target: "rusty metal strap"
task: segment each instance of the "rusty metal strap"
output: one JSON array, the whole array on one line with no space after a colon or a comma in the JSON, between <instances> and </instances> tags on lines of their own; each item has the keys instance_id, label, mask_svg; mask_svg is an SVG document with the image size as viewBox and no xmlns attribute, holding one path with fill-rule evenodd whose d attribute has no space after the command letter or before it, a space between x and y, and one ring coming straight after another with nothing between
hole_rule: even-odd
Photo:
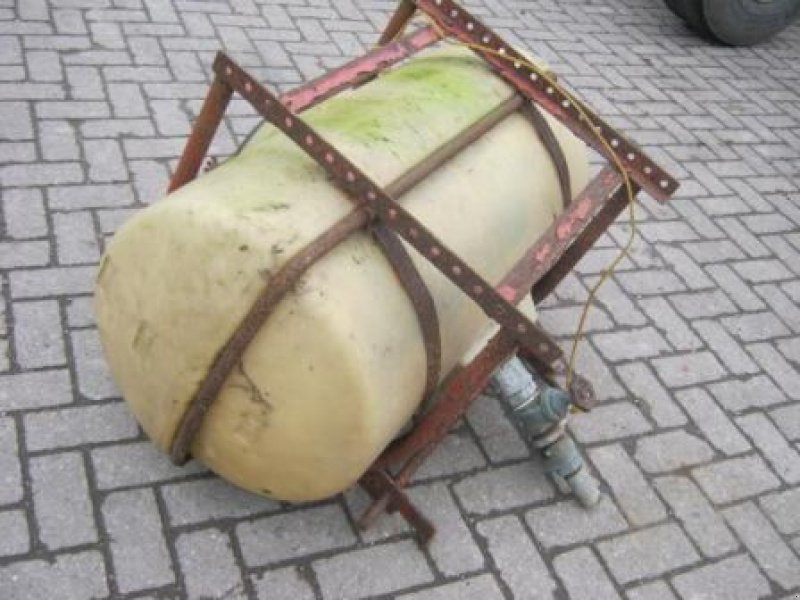
<instances>
[{"instance_id":1,"label":"rusty metal strap","mask_svg":"<svg viewBox=\"0 0 800 600\"><path fill-rule=\"evenodd\" d=\"M376 222L372 228L372 234L392 266L394 271L411 302L415 310L421 329L426 355L426 381L424 399L435 391L441 372L441 336L438 317L433 297L415 267L408 252L397 235L380 222Z\"/></svg>"},{"instance_id":2,"label":"rusty metal strap","mask_svg":"<svg viewBox=\"0 0 800 600\"><path fill-rule=\"evenodd\" d=\"M545 361L552 362L563 356L562 350L535 327L529 318L435 236L430 230L352 162L296 115L287 110L277 98L223 53L218 53L214 66L215 72L221 76L263 116L297 144L327 172L340 189L355 202L364 206L419 252L478 305L491 318L508 331L521 344L540 351Z\"/></svg>"},{"instance_id":3,"label":"rusty metal strap","mask_svg":"<svg viewBox=\"0 0 800 600\"><path fill-rule=\"evenodd\" d=\"M229 340L215 358L204 381L197 390L177 428L170 451L171 459L177 464L183 464L187 460L191 443L202 423L204 416L221 390L229 374L233 370L257 332L272 312L309 267L353 233L364 227L371 220L368 212L362 205L335 224L284 264L272 278ZM420 181L519 108L521 100L518 96L513 96L435 151L424 161L415 166L387 186L386 190L393 195L399 195L412 188ZM440 375L440 346L437 316L430 300L422 298L420 293L419 298L410 297L420 318L427 358L427 372L426 390ZM396 270L402 260L392 263Z\"/></svg>"},{"instance_id":4,"label":"rusty metal strap","mask_svg":"<svg viewBox=\"0 0 800 600\"><path fill-rule=\"evenodd\" d=\"M521 108L521 112L531 123L550 158L556 171L559 182L563 207L566 209L572 199L572 195L569 168L566 156L552 128L545 117L535 105L530 102L525 102Z\"/></svg>"},{"instance_id":5,"label":"rusty metal strap","mask_svg":"<svg viewBox=\"0 0 800 600\"><path fill-rule=\"evenodd\" d=\"M613 153L629 174L631 178L658 201L666 201L677 189L678 183L639 148L607 123L585 105L576 106L575 101L545 77L531 69L526 58L473 15L452 0L414 0L417 7L435 20L440 28L458 40L467 43L505 79L524 95L540 105L569 128L579 137L607 158Z\"/></svg>"},{"instance_id":6,"label":"rusty metal strap","mask_svg":"<svg viewBox=\"0 0 800 600\"><path fill-rule=\"evenodd\" d=\"M234 333L216 357L213 364L188 407L173 439L170 456L174 464L183 464L187 460L191 443L206 413L221 390L227 378L268 317L309 267L329 252L352 233L365 225L368 219L366 211L358 209L348 214L284 264L273 277L256 300Z\"/></svg>"}]
</instances>

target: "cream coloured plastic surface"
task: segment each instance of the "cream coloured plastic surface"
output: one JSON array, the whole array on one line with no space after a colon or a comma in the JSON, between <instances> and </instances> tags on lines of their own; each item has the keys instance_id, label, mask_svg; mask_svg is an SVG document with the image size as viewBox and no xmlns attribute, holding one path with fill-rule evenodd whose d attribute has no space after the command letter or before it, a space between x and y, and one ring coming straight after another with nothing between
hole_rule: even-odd
<instances>
[{"instance_id":1,"label":"cream coloured plastic surface","mask_svg":"<svg viewBox=\"0 0 800 600\"><path fill-rule=\"evenodd\" d=\"M102 341L112 373L137 419L159 448L167 450L184 410L215 357L277 268L352 208L352 203L331 185L323 172L282 134L265 125L236 157L134 216L113 238L101 263L96 292L96 308ZM425 357L420 329L412 307L387 262L366 232L352 236L313 266L262 327L208 413L192 447L192 454L226 479L250 490L293 502L326 498L350 486L405 424L420 403L425 379ZM402 197L402 203L490 282L496 283L560 212L561 200L556 172L527 120L514 114ZM469 53L452 51L426 55L352 92L338 96L303 114L305 119L381 185L389 183L511 95L512 90ZM412 257L435 299L441 327L443 375L484 337L491 324L475 304L411 249ZM588 177L584 145L550 119L569 161L573 190L582 190Z\"/></svg>"}]
</instances>

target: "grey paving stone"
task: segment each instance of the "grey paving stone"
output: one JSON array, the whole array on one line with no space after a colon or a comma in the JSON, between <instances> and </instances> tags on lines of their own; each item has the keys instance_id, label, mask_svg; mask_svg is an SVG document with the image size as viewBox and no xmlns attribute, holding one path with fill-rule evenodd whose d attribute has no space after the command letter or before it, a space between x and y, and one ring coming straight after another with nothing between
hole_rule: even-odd
<instances>
[{"instance_id":1,"label":"grey paving stone","mask_svg":"<svg viewBox=\"0 0 800 600\"><path fill-rule=\"evenodd\" d=\"M795 338L778 341L777 346L782 354L786 357L787 360L797 365L800 364L800 337L795 337Z\"/></svg>"},{"instance_id":2,"label":"grey paving stone","mask_svg":"<svg viewBox=\"0 0 800 600\"><path fill-rule=\"evenodd\" d=\"M495 398L483 395L471 406L467 414L467 419L470 425L477 435L481 446L492 462L496 462L524 458L530 455L527 446L514 427L504 414L499 401Z\"/></svg>"},{"instance_id":3,"label":"grey paving stone","mask_svg":"<svg viewBox=\"0 0 800 600\"><path fill-rule=\"evenodd\" d=\"M68 120L47 120L38 122L38 138L43 158L47 160L81 160L80 149L77 141L75 128Z\"/></svg>"},{"instance_id":4,"label":"grey paving stone","mask_svg":"<svg viewBox=\"0 0 800 600\"><path fill-rule=\"evenodd\" d=\"M708 352L696 352L691 354L653 359L651 363L662 380L671 388L683 387L700 383L709 382L720 379L725 375L725 371L715 356Z\"/></svg>"},{"instance_id":5,"label":"grey paving stone","mask_svg":"<svg viewBox=\"0 0 800 600\"><path fill-rule=\"evenodd\" d=\"M759 286L755 289L761 297L764 298L774 313L796 333L800 331L800 309L787 295L782 292L778 286L771 284Z\"/></svg>"},{"instance_id":6,"label":"grey paving stone","mask_svg":"<svg viewBox=\"0 0 800 600\"><path fill-rule=\"evenodd\" d=\"M669 271L657 270L617 273L616 277L623 288L629 293L635 295L656 295L684 291L686 287L675 274Z\"/></svg>"},{"instance_id":7,"label":"grey paving stone","mask_svg":"<svg viewBox=\"0 0 800 600\"><path fill-rule=\"evenodd\" d=\"M225 519L232 519L273 512L279 509L279 504L269 499L246 492L221 479L213 478L174 483L162 486L161 491L169 516L170 523L175 527Z\"/></svg>"},{"instance_id":8,"label":"grey paving stone","mask_svg":"<svg viewBox=\"0 0 800 600\"><path fill-rule=\"evenodd\" d=\"M79 183L84 181L84 175L80 164L76 162L54 162L45 164L26 164L22 163L0 166L0 182L5 187L15 187L29 185L38 185L43 186L50 185L55 186L73 183Z\"/></svg>"},{"instance_id":9,"label":"grey paving stone","mask_svg":"<svg viewBox=\"0 0 800 600\"><path fill-rule=\"evenodd\" d=\"M7 339L0 339L0 372L6 372L10 370L10 358L9 343ZM2 315L0 315L0 321L2 321Z\"/></svg>"},{"instance_id":10,"label":"grey paving stone","mask_svg":"<svg viewBox=\"0 0 800 600\"><path fill-rule=\"evenodd\" d=\"M694 541L703 554L713 559L738 548L738 544L720 516L696 486L688 478L680 477L662 477L655 480L655 487L670 507L674 515L680 522L684 529Z\"/></svg>"},{"instance_id":11,"label":"grey paving stone","mask_svg":"<svg viewBox=\"0 0 800 600\"><path fill-rule=\"evenodd\" d=\"M150 441L119 444L93 449L91 453L92 462L96 474L98 490L107 490L136 485L142 485L178 479L203 471L202 467L197 462L192 462L182 467L177 467L171 464L167 456L159 452Z\"/></svg>"},{"instance_id":12,"label":"grey paving stone","mask_svg":"<svg viewBox=\"0 0 800 600\"><path fill-rule=\"evenodd\" d=\"M511 592L512 597L519 599L543 599L552 598L557 586L550 574L545 562L517 517L510 515L480 522L477 526L477 531L486 541L486 545L500 576Z\"/></svg>"},{"instance_id":13,"label":"grey paving stone","mask_svg":"<svg viewBox=\"0 0 800 600\"><path fill-rule=\"evenodd\" d=\"M42 237L47 234L48 228L43 199L41 190L34 188L5 189L2 198L3 215L5 219L5 232L10 238L22 239Z\"/></svg>"},{"instance_id":14,"label":"grey paving stone","mask_svg":"<svg viewBox=\"0 0 800 600\"><path fill-rule=\"evenodd\" d=\"M491 574L485 574L424 590L401 595L396 598L404 600L447 600L453 598L468 600L500 599L505 597Z\"/></svg>"},{"instance_id":15,"label":"grey paving stone","mask_svg":"<svg viewBox=\"0 0 800 600\"><path fill-rule=\"evenodd\" d=\"M660 473L672 471L710 461L714 456L714 452L705 441L682 430L676 430L644 437L637 440L634 456L639 465L646 471L652 473Z\"/></svg>"},{"instance_id":16,"label":"grey paving stone","mask_svg":"<svg viewBox=\"0 0 800 600\"><path fill-rule=\"evenodd\" d=\"M153 160L135 160L128 163L132 174L134 187L140 201L147 204L154 202L162 197L166 189L170 173L163 164Z\"/></svg>"},{"instance_id":17,"label":"grey paving stone","mask_svg":"<svg viewBox=\"0 0 800 600\"><path fill-rule=\"evenodd\" d=\"M324 598L364 598L393 592L433 581L433 576L423 555L412 540L374 546L315 561L313 567Z\"/></svg>"},{"instance_id":18,"label":"grey paving stone","mask_svg":"<svg viewBox=\"0 0 800 600\"><path fill-rule=\"evenodd\" d=\"M110 540L109 544L119 590L124 593L159 587L173 582L175 578L171 560L162 529L161 519L153 492L147 489L117 492L108 495L102 503L102 512L106 530Z\"/></svg>"},{"instance_id":19,"label":"grey paving stone","mask_svg":"<svg viewBox=\"0 0 800 600\"><path fill-rule=\"evenodd\" d=\"M240 571L236 564L229 536L217 529L213 528L181 534L176 541L176 548L185 583L187 598L246 598Z\"/></svg>"},{"instance_id":20,"label":"grey paving stone","mask_svg":"<svg viewBox=\"0 0 800 600\"><path fill-rule=\"evenodd\" d=\"M416 482L473 470L485 466L486 462L476 443L465 429L461 429L448 435L416 473L412 481Z\"/></svg>"},{"instance_id":21,"label":"grey paving stone","mask_svg":"<svg viewBox=\"0 0 800 600\"><path fill-rule=\"evenodd\" d=\"M652 583L642 585L628 591L626 597L630 600L673 600L677 598L664 581L657 581Z\"/></svg>"},{"instance_id":22,"label":"grey paving stone","mask_svg":"<svg viewBox=\"0 0 800 600\"><path fill-rule=\"evenodd\" d=\"M766 343L748 345L747 349L755 359L788 397L793 400L800 400L800 371L792 366L774 347Z\"/></svg>"},{"instance_id":23,"label":"grey paving stone","mask_svg":"<svg viewBox=\"0 0 800 600\"><path fill-rule=\"evenodd\" d=\"M593 552L589 548L581 547L555 557L553 565L567 592L569 598L576 600L586 599L599 600L611 600L620 598L607 574Z\"/></svg>"},{"instance_id":24,"label":"grey paving stone","mask_svg":"<svg viewBox=\"0 0 800 600\"><path fill-rule=\"evenodd\" d=\"M741 412L749 408L769 406L786 401L786 397L776 385L767 377L762 374L742 380L731 380L709 385L708 388L720 404L728 411L736 413Z\"/></svg>"},{"instance_id":25,"label":"grey paving stone","mask_svg":"<svg viewBox=\"0 0 800 600\"><path fill-rule=\"evenodd\" d=\"M587 510L572 499L533 509L525 514L526 520L536 539L546 548L570 545L587 541L599 537L624 531L627 527L627 523L608 496L603 496L597 505Z\"/></svg>"},{"instance_id":26,"label":"grey paving stone","mask_svg":"<svg viewBox=\"0 0 800 600\"><path fill-rule=\"evenodd\" d=\"M629 523L635 527L654 523L664 519L666 515L665 508L638 468L623 448L618 444L590 449L588 454L591 461L611 488L616 501L628 519Z\"/></svg>"},{"instance_id":27,"label":"grey paving stone","mask_svg":"<svg viewBox=\"0 0 800 600\"><path fill-rule=\"evenodd\" d=\"M134 200L131 184L94 184L92 185L61 186L48 189L48 205L53 210L74 210L124 206L132 204Z\"/></svg>"},{"instance_id":28,"label":"grey paving stone","mask_svg":"<svg viewBox=\"0 0 800 600\"><path fill-rule=\"evenodd\" d=\"M0 376L0 411L6 411L38 408L66 404L72 402L72 393L68 371L60 369L52 370L26 372Z\"/></svg>"},{"instance_id":29,"label":"grey paving stone","mask_svg":"<svg viewBox=\"0 0 800 600\"><path fill-rule=\"evenodd\" d=\"M454 485L453 490L467 512L484 515L495 511L506 510L549 499L554 496L554 488L547 478L539 461L529 460L509 466L490 469L465 478Z\"/></svg>"},{"instance_id":30,"label":"grey paving stone","mask_svg":"<svg viewBox=\"0 0 800 600\"><path fill-rule=\"evenodd\" d=\"M674 270L679 277L692 289L700 289L712 287L713 283L705 273L692 258L680 249L669 245L660 244L656 247L658 252Z\"/></svg>"},{"instance_id":31,"label":"grey paving stone","mask_svg":"<svg viewBox=\"0 0 800 600\"><path fill-rule=\"evenodd\" d=\"M294 567L287 567L265 572L259 576L255 574L251 577L254 589L259 600L270 600L280 598L290 598L298 600L314 600L316 597L313 589L306 578Z\"/></svg>"},{"instance_id":32,"label":"grey paving stone","mask_svg":"<svg viewBox=\"0 0 800 600\"><path fill-rule=\"evenodd\" d=\"M86 158L89 164L89 176L92 181L103 182L126 181L129 177L124 158L118 141L111 139L85 140L83 146Z\"/></svg>"},{"instance_id":33,"label":"grey paving stone","mask_svg":"<svg viewBox=\"0 0 800 600\"><path fill-rule=\"evenodd\" d=\"M700 567L674 577L672 583L683 598L701 598L711 600L750 600L769 597L770 593L770 587L767 581L761 574L753 562L745 555L739 555Z\"/></svg>"},{"instance_id":34,"label":"grey paving stone","mask_svg":"<svg viewBox=\"0 0 800 600\"><path fill-rule=\"evenodd\" d=\"M773 313L766 311L765 312L744 314L724 318L721 321L725 328L732 334L744 342L762 341L791 334L787 327Z\"/></svg>"},{"instance_id":35,"label":"grey paving stone","mask_svg":"<svg viewBox=\"0 0 800 600\"><path fill-rule=\"evenodd\" d=\"M601 398L606 401L613 399L624 398L626 394L625 391L616 379L611 371L600 356L588 342L581 345L577 356L576 367L576 371L591 381L598 398Z\"/></svg>"},{"instance_id":36,"label":"grey paving stone","mask_svg":"<svg viewBox=\"0 0 800 600\"><path fill-rule=\"evenodd\" d=\"M710 349L715 353L730 372L737 375L758 373L759 369L748 355L717 321L708 320L695 322L693 325Z\"/></svg>"},{"instance_id":37,"label":"grey paving stone","mask_svg":"<svg viewBox=\"0 0 800 600\"><path fill-rule=\"evenodd\" d=\"M356 540L349 523L342 510L338 505L333 504L316 508L304 509L239 524L236 528L236 534L240 544L245 561L248 566L263 566L284 560L349 546L353 545Z\"/></svg>"},{"instance_id":38,"label":"grey paving stone","mask_svg":"<svg viewBox=\"0 0 800 600\"><path fill-rule=\"evenodd\" d=\"M727 239L721 240L702 241L684 244L683 249L693 258L700 263L719 263L728 260L732 260L744 258L744 254L734 243Z\"/></svg>"},{"instance_id":39,"label":"grey paving stone","mask_svg":"<svg viewBox=\"0 0 800 600\"><path fill-rule=\"evenodd\" d=\"M100 257L92 216L89 212L83 212L57 213L53 215L54 227L57 243L59 263L66 264L95 263Z\"/></svg>"},{"instance_id":40,"label":"grey paving stone","mask_svg":"<svg viewBox=\"0 0 800 600\"><path fill-rule=\"evenodd\" d=\"M752 283L759 283L791 279L793 275L789 270L781 261L774 259L761 259L739 262L732 265L735 271L746 281Z\"/></svg>"},{"instance_id":41,"label":"grey paving stone","mask_svg":"<svg viewBox=\"0 0 800 600\"><path fill-rule=\"evenodd\" d=\"M617 324L631 326L640 326L646 324L645 316L641 313L631 299L617 284L613 279L609 279L597 291L595 297L598 304L607 308L612 318ZM641 333L633 335L630 341L637 342L640 351L649 352L642 344L642 338L648 339L655 344L659 342L657 333L653 334L642 329ZM591 287L596 285L598 277L587 277L584 282Z\"/></svg>"},{"instance_id":42,"label":"grey paving stone","mask_svg":"<svg viewBox=\"0 0 800 600\"><path fill-rule=\"evenodd\" d=\"M32 368L63 365L66 361L62 332L62 326L58 302L50 300L31 302L17 302L13 304L15 352L18 364L24 368Z\"/></svg>"},{"instance_id":43,"label":"grey paving stone","mask_svg":"<svg viewBox=\"0 0 800 600\"><path fill-rule=\"evenodd\" d=\"M600 333L592 336L593 341L598 347L601 354L607 359L613 362L615 361L630 360L651 357L670 352L670 347L664 338L652 327L644 327L644 328L607 333Z\"/></svg>"},{"instance_id":44,"label":"grey paving stone","mask_svg":"<svg viewBox=\"0 0 800 600\"><path fill-rule=\"evenodd\" d=\"M800 588L800 559L785 543L771 525L767 519L752 502L748 502L743 504L729 508L723 512L725 518L734 530L750 553L760 565L768 577L777 583L786 591L793 591Z\"/></svg>"},{"instance_id":45,"label":"grey paving stone","mask_svg":"<svg viewBox=\"0 0 800 600\"><path fill-rule=\"evenodd\" d=\"M0 268L7 269L30 267L40 267L47 266L50 262L50 254L49 243L46 241L15 241L0 243Z\"/></svg>"},{"instance_id":46,"label":"grey paving stone","mask_svg":"<svg viewBox=\"0 0 800 600\"><path fill-rule=\"evenodd\" d=\"M736 308L724 293L718 290L713 291L671 295L670 300L677 310L684 318L691 319L717 317L723 315L737 313Z\"/></svg>"},{"instance_id":47,"label":"grey paving stone","mask_svg":"<svg viewBox=\"0 0 800 600\"><path fill-rule=\"evenodd\" d=\"M414 504L433 522L437 523L437 532L427 549L439 571L447 577L458 575L483 569L485 560L451 495L447 486L441 482L429 485L416 486L410 490L409 496Z\"/></svg>"},{"instance_id":48,"label":"grey paving stone","mask_svg":"<svg viewBox=\"0 0 800 600\"><path fill-rule=\"evenodd\" d=\"M652 427L637 408L631 402L617 402L612 404L603 404L594 409L590 413L574 415L570 420L570 429L574 433L576 440L582 443L590 443L604 441L611 441L651 431Z\"/></svg>"},{"instance_id":49,"label":"grey paving stone","mask_svg":"<svg viewBox=\"0 0 800 600\"><path fill-rule=\"evenodd\" d=\"M766 513L776 526L779 531L784 534L793 534L800 533L800 500L800 488L796 488L763 496L759 500L762 510Z\"/></svg>"},{"instance_id":50,"label":"grey paving stone","mask_svg":"<svg viewBox=\"0 0 800 600\"><path fill-rule=\"evenodd\" d=\"M27 102L0 102L4 116L3 122L0 126L0 138L7 140L16 140L33 138L33 127L29 105Z\"/></svg>"},{"instance_id":51,"label":"grey paving stone","mask_svg":"<svg viewBox=\"0 0 800 600\"><path fill-rule=\"evenodd\" d=\"M113 234L128 220L137 212L137 209L131 208L122 208L118 209L101 209L96 211L101 232L105 234Z\"/></svg>"},{"instance_id":52,"label":"grey paving stone","mask_svg":"<svg viewBox=\"0 0 800 600\"><path fill-rule=\"evenodd\" d=\"M20 467L16 425L13 419L0 416L0 505L13 504L23 499L22 477Z\"/></svg>"},{"instance_id":53,"label":"grey paving stone","mask_svg":"<svg viewBox=\"0 0 800 600\"><path fill-rule=\"evenodd\" d=\"M87 296L77 296L69 298L66 305L67 321L70 328L90 327L96 325L94 312L93 297Z\"/></svg>"},{"instance_id":54,"label":"grey paving stone","mask_svg":"<svg viewBox=\"0 0 800 600\"><path fill-rule=\"evenodd\" d=\"M122 401L99 406L84 406L31 413L24 416L25 439L28 450L37 451L111 441L130 439L138 436L139 430L137 424Z\"/></svg>"},{"instance_id":55,"label":"grey paving stone","mask_svg":"<svg viewBox=\"0 0 800 600\"><path fill-rule=\"evenodd\" d=\"M671 524L665 524L627 534L598 544L597 548L617 581L624 584L641 579L661 575L670 571L690 565L700 560L691 543L678 526Z\"/></svg>"},{"instance_id":56,"label":"grey paving stone","mask_svg":"<svg viewBox=\"0 0 800 600\"><path fill-rule=\"evenodd\" d=\"M50 551L90 543L98 540L83 457L79 454L71 452L38 457L30 460L30 471L35 513L40 539ZM63 507L70 507L66 512Z\"/></svg>"},{"instance_id":57,"label":"grey paving stone","mask_svg":"<svg viewBox=\"0 0 800 600\"><path fill-rule=\"evenodd\" d=\"M685 415L656 378L646 364L639 362L618 366L617 372L622 380L637 400L637 404L643 407L646 411L659 426L666 427L677 426L685 424L687 420Z\"/></svg>"},{"instance_id":58,"label":"grey paving stone","mask_svg":"<svg viewBox=\"0 0 800 600\"><path fill-rule=\"evenodd\" d=\"M0 529L3 533L0 537L0 557L24 554L29 551L31 545L28 521L25 514L22 510L10 510L6 511L0 511Z\"/></svg>"},{"instance_id":59,"label":"grey paving stone","mask_svg":"<svg viewBox=\"0 0 800 600\"><path fill-rule=\"evenodd\" d=\"M12 298L29 298L87 293L93 292L96 270L95 266L75 266L29 270L19 270L11 272L9 277Z\"/></svg>"},{"instance_id":60,"label":"grey paving stone","mask_svg":"<svg viewBox=\"0 0 800 600\"><path fill-rule=\"evenodd\" d=\"M358 531L359 536L362 541L369 544L395 537L399 535L411 532L411 527L405 519L397 512L389 514L385 513L366 530ZM359 519L372 503L372 498L359 486L353 486L344 492L343 496L350 514L355 519Z\"/></svg>"},{"instance_id":61,"label":"grey paving stone","mask_svg":"<svg viewBox=\"0 0 800 600\"><path fill-rule=\"evenodd\" d=\"M676 393L677 400L690 415L694 423L708 441L724 453L728 455L733 455L748 451L752 447L727 416L714 401L705 390L698 387Z\"/></svg>"},{"instance_id":62,"label":"grey paving stone","mask_svg":"<svg viewBox=\"0 0 800 600\"><path fill-rule=\"evenodd\" d=\"M795 484L800 482L800 454L785 440L777 429L764 414L752 413L736 419L737 425L747 434L778 475L789 484Z\"/></svg>"},{"instance_id":63,"label":"grey paving stone","mask_svg":"<svg viewBox=\"0 0 800 600\"><path fill-rule=\"evenodd\" d=\"M742 310L758 310L764 307L764 303L757 295L753 293L751 284L745 282L729 265L717 264L708 266L707 271L718 284L733 300ZM761 249L765 248L756 241ZM741 238L737 241L741 242Z\"/></svg>"},{"instance_id":64,"label":"grey paving stone","mask_svg":"<svg viewBox=\"0 0 800 600\"><path fill-rule=\"evenodd\" d=\"M753 496L774 489L781 484L759 456L748 456L739 458L733 458L703 466L695 468L692 472L693 476L703 490L714 503L725 504Z\"/></svg>"},{"instance_id":65,"label":"grey paving stone","mask_svg":"<svg viewBox=\"0 0 800 600\"><path fill-rule=\"evenodd\" d=\"M121 396L111 376L102 351L99 336L95 329L74 331L71 335L73 352L78 378L79 391L91 400L99 400Z\"/></svg>"},{"instance_id":66,"label":"grey paving stone","mask_svg":"<svg viewBox=\"0 0 800 600\"><path fill-rule=\"evenodd\" d=\"M36 559L13 563L0 568L0 597L9 600L42 600L53 597L53 590L58 590L58 597L64 600L85 600L89 598L104 598L109 595L103 558L99 551L86 552L60 555L51 561Z\"/></svg>"},{"instance_id":67,"label":"grey paving stone","mask_svg":"<svg viewBox=\"0 0 800 600\"><path fill-rule=\"evenodd\" d=\"M647 315L655 324L658 329L675 348L682 351L699 349L702 343L689 327L684 319L678 315L672 305L664 298L656 296L639 299L639 303Z\"/></svg>"}]
</instances>

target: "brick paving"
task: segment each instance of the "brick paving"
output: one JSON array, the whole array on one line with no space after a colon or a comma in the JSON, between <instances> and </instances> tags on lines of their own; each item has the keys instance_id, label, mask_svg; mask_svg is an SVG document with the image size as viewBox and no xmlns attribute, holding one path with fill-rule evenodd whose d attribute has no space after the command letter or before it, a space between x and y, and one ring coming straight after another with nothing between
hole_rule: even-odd
<instances>
[{"instance_id":1,"label":"brick paving","mask_svg":"<svg viewBox=\"0 0 800 600\"><path fill-rule=\"evenodd\" d=\"M552 485L495 398L483 397L417 478L411 494L441 528L429 550L418 550L405 523L389 516L366 534L354 529L354 516L366 501L359 490L315 505L287 506L241 493L194 464L178 470L148 444L128 414L103 364L89 300L97 261L104 241L133 211L159 198L205 92L213 53L222 47L266 82L283 91L369 48L394 2L377 0L0 0L0 183L2 191L0 362L0 598L350 598L400 595L405 598L797 598L800 587L800 74L800 26L753 50L713 47L697 39L656 0L473 0L470 5L509 39L541 56L605 116L628 132L683 182L676 201L665 207L645 200L637 246L600 296L581 361L603 398L602 407L574 419L573 430L606 494L600 505L587 513ZM541 311L544 324L567 341L587 290L627 235L625 221L614 226ZM212 151L229 153L257 120L237 101Z\"/></svg>"}]
</instances>

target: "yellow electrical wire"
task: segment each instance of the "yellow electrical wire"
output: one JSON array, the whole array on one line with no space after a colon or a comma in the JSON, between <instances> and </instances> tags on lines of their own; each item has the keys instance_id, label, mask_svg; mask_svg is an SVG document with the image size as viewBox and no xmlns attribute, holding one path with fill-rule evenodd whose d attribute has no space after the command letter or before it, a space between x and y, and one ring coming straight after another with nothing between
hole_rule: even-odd
<instances>
[{"instance_id":1,"label":"yellow electrical wire","mask_svg":"<svg viewBox=\"0 0 800 600\"><path fill-rule=\"evenodd\" d=\"M581 119L588 123L594 135L605 149L623 178L628 198L630 233L628 240L619 253L602 272L600 277L590 290L581 314L573 342L567 367L566 378L567 387L571 385L579 345L583 339L586 320L590 309L599 290L615 271L619 264L628 254L634 243L637 232L637 224L635 206L635 195L630 177L620 158L606 139L598 133L598 125L587 115L588 108L583 102L559 84L553 76L534 63L521 57L517 58L511 57L488 46L455 39L445 32L437 21L427 14L423 13L437 32L440 38L447 43L468 48L489 54L511 63L518 63L524 65L565 96L575 107Z\"/></svg>"}]
</instances>

